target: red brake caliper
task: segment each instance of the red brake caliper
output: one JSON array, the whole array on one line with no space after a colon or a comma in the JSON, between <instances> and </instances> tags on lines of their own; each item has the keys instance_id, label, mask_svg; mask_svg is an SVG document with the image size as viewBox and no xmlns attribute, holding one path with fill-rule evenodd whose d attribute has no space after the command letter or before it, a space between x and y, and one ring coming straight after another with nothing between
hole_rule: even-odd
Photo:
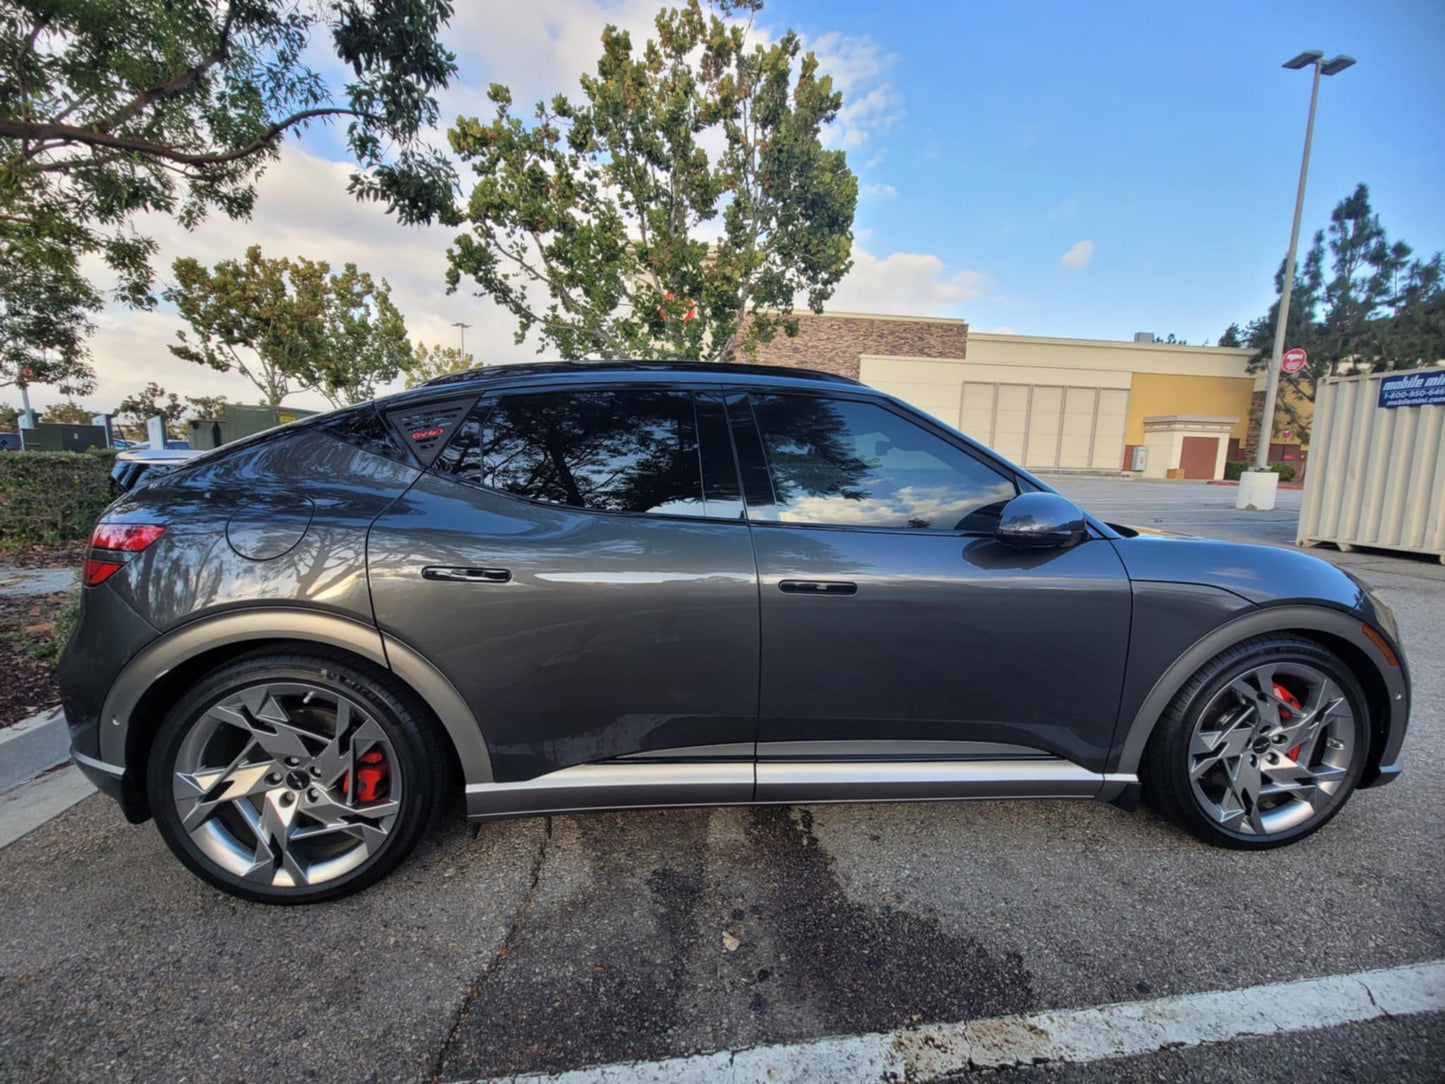
<instances>
[{"instance_id":1,"label":"red brake caliper","mask_svg":"<svg viewBox=\"0 0 1445 1084\"><path fill-rule=\"evenodd\" d=\"M383 752L379 749L372 749L358 758L360 766L355 770L358 783L357 800L363 803L373 802L385 798L388 790L389 768ZM349 780L343 779L343 793L347 793Z\"/></svg>"},{"instance_id":2,"label":"red brake caliper","mask_svg":"<svg viewBox=\"0 0 1445 1084\"><path fill-rule=\"evenodd\" d=\"M1275 696L1287 703L1293 709L1302 711L1302 706L1296 697L1289 690L1277 683L1273 683L1273 691ZM1287 756L1292 760L1296 759L1303 745L1298 745L1288 751ZM1281 722L1291 717L1291 712L1282 707L1279 710Z\"/></svg>"}]
</instances>

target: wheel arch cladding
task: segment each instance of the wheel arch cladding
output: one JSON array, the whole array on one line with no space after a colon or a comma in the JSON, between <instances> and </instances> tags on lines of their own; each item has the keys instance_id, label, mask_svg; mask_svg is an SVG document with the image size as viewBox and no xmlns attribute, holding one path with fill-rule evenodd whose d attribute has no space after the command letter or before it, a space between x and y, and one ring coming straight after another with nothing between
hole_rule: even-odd
<instances>
[{"instance_id":1,"label":"wheel arch cladding","mask_svg":"<svg viewBox=\"0 0 1445 1084\"><path fill-rule=\"evenodd\" d=\"M1360 616L1321 606L1289 605L1254 609L1228 621L1196 640L1161 674L1130 719L1122 720L1121 741L1116 742L1116 761L1110 771L1137 773L1145 746L1161 716L1183 685L1215 656L1246 639L1264 634L1286 634L1308 639L1334 652L1355 674L1365 692L1370 719L1370 748L1361 787L1368 787L1379 779L1382 759L1395 756L1408 718L1408 689L1403 667L1391 665L1377 646L1363 632Z\"/></svg>"},{"instance_id":2,"label":"wheel arch cladding","mask_svg":"<svg viewBox=\"0 0 1445 1084\"><path fill-rule=\"evenodd\" d=\"M117 678L107 697L101 726L102 760L124 766L122 805L128 819L137 822L149 817L145 777L150 745L166 714L189 687L215 668L259 649L340 653L358 669L376 671L421 704L449 738L442 743L454 760L458 776L466 783L491 782L490 755L477 721L447 681L420 656L394 641L385 642L376 630L345 619L301 611L244 611L189 625L146 647Z\"/></svg>"}]
</instances>

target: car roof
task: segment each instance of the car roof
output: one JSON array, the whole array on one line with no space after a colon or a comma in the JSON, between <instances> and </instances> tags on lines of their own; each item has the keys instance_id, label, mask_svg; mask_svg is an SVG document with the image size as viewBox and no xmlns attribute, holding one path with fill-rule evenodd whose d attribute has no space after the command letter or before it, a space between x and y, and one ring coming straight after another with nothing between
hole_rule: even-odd
<instances>
[{"instance_id":1,"label":"car roof","mask_svg":"<svg viewBox=\"0 0 1445 1084\"><path fill-rule=\"evenodd\" d=\"M485 367L441 376L428 381L417 389L479 390L496 385L541 377L586 378L602 375L633 376L652 378L672 376L681 378L716 377L730 382L793 380L833 383L858 387L860 382L849 377L817 370L784 366L721 362L612 360L608 361L518 363Z\"/></svg>"}]
</instances>

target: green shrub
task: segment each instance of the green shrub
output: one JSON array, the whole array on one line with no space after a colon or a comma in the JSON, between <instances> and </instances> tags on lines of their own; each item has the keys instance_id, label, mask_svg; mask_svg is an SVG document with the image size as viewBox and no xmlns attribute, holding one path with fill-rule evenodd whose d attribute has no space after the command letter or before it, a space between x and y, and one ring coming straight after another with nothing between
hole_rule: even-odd
<instances>
[{"instance_id":1,"label":"green shrub","mask_svg":"<svg viewBox=\"0 0 1445 1084\"><path fill-rule=\"evenodd\" d=\"M0 452L0 551L12 551L87 537L96 519L121 492L110 476L116 453L105 449L82 452Z\"/></svg>"},{"instance_id":2,"label":"green shrub","mask_svg":"<svg viewBox=\"0 0 1445 1084\"><path fill-rule=\"evenodd\" d=\"M1224 480L1239 480L1243 472L1249 468L1249 464L1245 461L1235 461L1231 460L1225 463ZM1281 482L1288 482L1294 479L1297 474L1296 468L1291 464L1279 462L1268 465L1269 469L1278 474Z\"/></svg>"}]
</instances>

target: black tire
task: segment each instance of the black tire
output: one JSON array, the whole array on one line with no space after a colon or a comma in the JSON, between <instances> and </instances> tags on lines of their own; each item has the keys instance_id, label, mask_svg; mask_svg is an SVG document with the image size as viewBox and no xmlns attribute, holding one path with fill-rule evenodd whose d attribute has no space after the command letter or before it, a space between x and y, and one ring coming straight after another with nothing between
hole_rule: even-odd
<instances>
[{"instance_id":1,"label":"black tire","mask_svg":"<svg viewBox=\"0 0 1445 1084\"><path fill-rule=\"evenodd\" d=\"M1355 675L1342 660L1318 643L1299 637L1280 634L1255 637L1237 644L1210 661L1181 688L1152 732L1142 763L1144 796L1151 804L1175 824L1207 843L1233 849L1260 850L1287 845L1313 834L1336 816L1356 787L1368 756L1370 730L1367 700ZM1339 788L1303 822L1285 830L1264 834L1236 831L1208 814L1190 781L1191 740L1202 713L1229 684L1260 665L1301 663L1326 674L1344 695L1353 717L1354 742L1350 747L1350 760Z\"/></svg>"},{"instance_id":2,"label":"black tire","mask_svg":"<svg viewBox=\"0 0 1445 1084\"><path fill-rule=\"evenodd\" d=\"M161 834L174 854L195 874L223 891L244 899L271 904L313 903L357 893L389 874L436 825L445 803L449 761L441 744L440 728L425 707L387 672L341 653L325 650L282 652L264 649L233 660L204 677L177 702L160 727L149 753L147 780L149 803ZM382 730L396 763L387 769L399 773L401 796L387 838L353 870L315 885L273 886L246 880L218 864L201 849L184 827L173 793L177 756L188 735L213 705L243 690L271 683L296 683L343 695L360 707Z\"/></svg>"}]
</instances>

